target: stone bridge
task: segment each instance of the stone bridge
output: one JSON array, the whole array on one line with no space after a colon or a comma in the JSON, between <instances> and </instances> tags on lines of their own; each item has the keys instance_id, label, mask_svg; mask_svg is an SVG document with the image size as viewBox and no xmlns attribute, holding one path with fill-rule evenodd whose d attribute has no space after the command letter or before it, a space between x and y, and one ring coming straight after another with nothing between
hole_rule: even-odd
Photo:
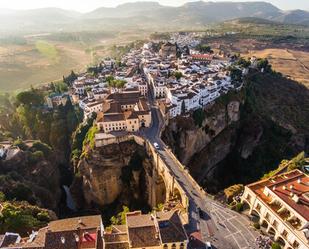
<instances>
[{"instance_id":1,"label":"stone bridge","mask_svg":"<svg viewBox=\"0 0 309 249\"><path fill-rule=\"evenodd\" d=\"M139 145L144 147L154 166L152 169L152 179L151 190L148 201L150 205L154 207L160 204L164 204L168 208L176 208L181 210L181 216L184 223L188 223L188 214L189 200L187 195L185 191L168 167L154 147L148 140L134 134L123 134L116 136L98 133L96 136L96 147L99 147L114 143L119 143L131 140L133 140Z\"/></svg>"}]
</instances>

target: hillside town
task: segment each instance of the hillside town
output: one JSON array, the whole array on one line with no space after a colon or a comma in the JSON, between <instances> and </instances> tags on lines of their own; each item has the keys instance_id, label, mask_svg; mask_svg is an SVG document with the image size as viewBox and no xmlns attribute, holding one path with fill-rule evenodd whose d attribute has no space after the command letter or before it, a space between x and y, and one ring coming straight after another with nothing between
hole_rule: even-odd
<instances>
[{"instance_id":1,"label":"hillside town","mask_svg":"<svg viewBox=\"0 0 309 249\"><path fill-rule=\"evenodd\" d=\"M160 134L163 124L180 116L186 116L195 111L213 105L216 100L232 91L240 91L244 84L242 79L248 72L248 68L233 64L233 58L211 51L205 52L198 50L199 40L191 34L179 33L173 35L169 41L150 41L137 48L133 48L119 60L108 58L103 59L100 64L77 76L66 93L52 93L45 97L45 105L49 110L65 105L69 100L83 111L84 124L90 119L94 119L96 147L102 147L110 141L121 141L113 138L141 137L141 144L151 152L150 158L155 158L156 170L164 176L155 180L156 184L167 182L166 186L171 182L172 187L165 196L175 197L174 188L178 183L177 205L172 208L142 214L141 210L123 214L124 221L120 224L111 224L104 226L101 215L84 216L50 221L48 225L25 236L10 232L0 235L0 248L29 249L80 249L84 248L99 249L159 248L166 249L204 248L270 248L272 241L276 241L285 249L308 249L309 229L308 204L309 178L306 174L298 170L280 174L271 178L247 185L239 198L239 202L250 211L248 215L230 213L229 208L218 203L205 192L192 177L184 165L180 163L160 138ZM257 231L252 231L248 217L252 218L263 232L263 236L257 237ZM9 148L0 148L0 158L6 159L11 158ZM231 74L231 64L241 73L238 79ZM228 247L229 240L232 236L238 247ZM251 67L256 67L256 58L251 58ZM190 226L198 227L200 231L195 231ZM211 243L221 246L212 247ZM186 222L182 217L186 213Z\"/></svg>"},{"instance_id":2,"label":"hillside town","mask_svg":"<svg viewBox=\"0 0 309 249\"><path fill-rule=\"evenodd\" d=\"M151 41L136 49L132 49L117 62L109 58L104 59L98 67L99 71L94 74L88 72L81 75L74 81L70 94L73 103L78 104L83 111L85 120L95 113L97 114L97 122L99 130L106 132L123 130L130 132L138 131L142 127L149 127L151 120L149 104L149 96L157 101L165 117L171 119L206 106L232 89L241 89L241 84L232 82L228 67L231 63L231 59L217 54L209 53L201 53L194 49L199 42L194 38L183 34L175 34L170 41ZM58 96L48 97L48 106L59 103L67 96Z\"/></svg>"}]
</instances>

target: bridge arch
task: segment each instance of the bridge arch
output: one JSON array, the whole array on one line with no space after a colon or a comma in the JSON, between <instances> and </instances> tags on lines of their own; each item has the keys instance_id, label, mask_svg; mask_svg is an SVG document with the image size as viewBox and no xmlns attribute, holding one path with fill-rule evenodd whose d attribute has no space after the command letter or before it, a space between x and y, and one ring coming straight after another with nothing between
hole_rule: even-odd
<instances>
[{"instance_id":1,"label":"bridge arch","mask_svg":"<svg viewBox=\"0 0 309 249\"><path fill-rule=\"evenodd\" d=\"M160 204L164 204L167 200L167 189L168 189L164 178L165 177L160 174L159 173L156 177L155 197L156 201L156 205Z\"/></svg>"}]
</instances>

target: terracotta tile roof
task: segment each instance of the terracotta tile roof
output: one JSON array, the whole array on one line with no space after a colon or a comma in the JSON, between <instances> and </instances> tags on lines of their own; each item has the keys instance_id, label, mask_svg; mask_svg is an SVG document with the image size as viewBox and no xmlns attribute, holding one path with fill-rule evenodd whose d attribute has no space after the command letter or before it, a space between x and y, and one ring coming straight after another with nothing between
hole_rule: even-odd
<instances>
[{"instance_id":1,"label":"terracotta tile roof","mask_svg":"<svg viewBox=\"0 0 309 249\"><path fill-rule=\"evenodd\" d=\"M142 215L141 212L131 212L133 213L128 213L126 219L127 217L127 223L128 227L139 227L150 226L154 226L154 219L152 215L150 214L146 214Z\"/></svg>"},{"instance_id":2,"label":"terracotta tile roof","mask_svg":"<svg viewBox=\"0 0 309 249\"><path fill-rule=\"evenodd\" d=\"M45 245L45 241L47 229L47 227L46 227L39 230L37 235L36 236L33 241L29 242L20 243L19 245L17 244L16 246L21 246L21 248L34 249L43 249Z\"/></svg>"},{"instance_id":3,"label":"terracotta tile roof","mask_svg":"<svg viewBox=\"0 0 309 249\"><path fill-rule=\"evenodd\" d=\"M129 249L130 247L128 242L124 242L122 243L106 243L105 245L105 249Z\"/></svg>"},{"instance_id":4,"label":"terracotta tile roof","mask_svg":"<svg viewBox=\"0 0 309 249\"><path fill-rule=\"evenodd\" d=\"M158 232L155 227L156 226L147 226L143 227L135 227L129 228L129 237L130 243L132 248L140 248L149 247L160 246L161 243L160 240Z\"/></svg>"},{"instance_id":5,"label":"terracotta tile roof","mask_svg":"<svg viewBox=\"0 0 309 249\"><path fill-rule=\"evenodd\" d=\"M134 248L148 247L159 246L161 245L161 243L158 230L155 223L155 219L152 215L148 214L147 215L143 215L139 212L135 212L133 213L129 213L127 214L127 218L128 234L131 247Z\"/></svg>"},{"instance_id":6,"label":"terracotta tile roof","mask_svg":"<svg viewBox=\"0 0 309 249\"><path fill-rule=\"evenodd\" d=\"M269 203L272 199L264 194L264 188L267 188L281 199L281 201L285 203L293 209L306 220L309 221L309 177L305 174L298 170L295 170L288 173L285 173L272 178L248 185L248 187L258 195L264 202Z\"/></svg>"},{"instance_id":7,"label":"terracotta tile roof","mask_svg":"<svg viewBox=\"0 0 309 249\"><path fill-rule=\"evenodd\" d=\"M158 218L159 227L162 243L164 243L183 242L187 240L187 237L185 231L184 231L182 223L176 211L171 211L169 212L161 212L157 213L157 220Z\"/></svg>"},{"instance_id":8,"label":"terracotta tile roof","mask_svg":"<svg viewBox=\"0 0 309 249\"><path fill-rule=\"evenodd\" d=\"M70 231L80 229L87 229L96 228L100 227L101 223L101 216L100 215L96 215L92 216L87 216L70 218L59 220L49 222L48 229L50 232L65 231Z\"/></svg>"},{"instance_id":9,"label":"terracotta tile roof","mask_svg":"<svg viewBox=\"0 0 309 249\"><path fill-rule=\"evenodd\" d=\"M118 121L125 120L125 118L124 114L120 113L116 114L104 114L101 120L98 120L98 122L113 122Z\"/></svg>"}]
</instances>

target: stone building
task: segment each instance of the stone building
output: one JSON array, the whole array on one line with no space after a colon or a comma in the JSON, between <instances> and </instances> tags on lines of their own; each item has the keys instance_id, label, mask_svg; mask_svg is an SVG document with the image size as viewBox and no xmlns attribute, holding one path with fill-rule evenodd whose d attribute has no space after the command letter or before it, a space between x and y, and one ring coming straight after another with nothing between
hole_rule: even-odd
<instances>
[{"instance_id":1,"label":"stone building","mask_svg":"<svg viewBox=\"0 0 309 249\"><path fill-rule=\"evenodd\" d=\"M130 91L128 92L120 92L114 93L108 96L105 100L103 104L103 111L98 113L96 123L99 130L108 133L114 131L123 131L134 132L138 131L142 127L149 127L151 123L151 114L150 109L145 98L141 97L139 91Z\"/></svg>"}]
</instances>

